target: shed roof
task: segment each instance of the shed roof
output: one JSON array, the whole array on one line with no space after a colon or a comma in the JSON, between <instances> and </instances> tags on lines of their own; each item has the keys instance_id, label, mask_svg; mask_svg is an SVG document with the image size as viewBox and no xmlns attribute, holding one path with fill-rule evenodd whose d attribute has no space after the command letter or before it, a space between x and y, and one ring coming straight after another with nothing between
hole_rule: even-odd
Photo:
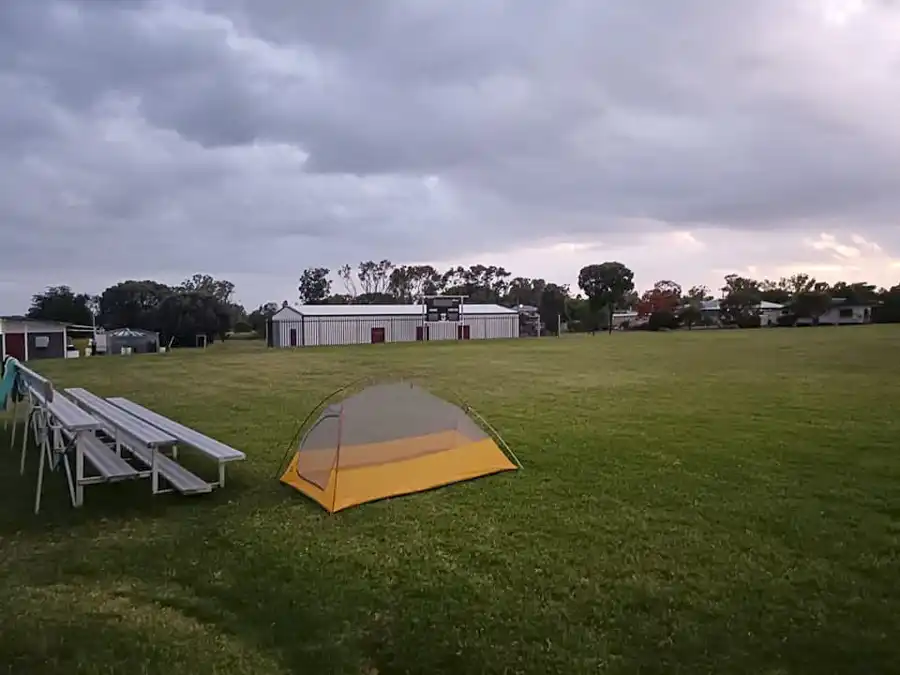
<instances>
[{"instance_id":1,"label":"shed roof","mask_svg":"<svg viewBox=\"0 0 900 675\"><path fill-rule=\"evenodd\" d=\"M51 320L35 319L26 316L18 315L5 315L0 317L0 323L7 322L23 323L32 326L40 326L50 331L55 330L63 331L67 325L66 323Z\"/></svg>"},{"instance_id":2,"label":"shed roof","mask_svg":"<svg viewBox=\"0 0 900 675\"><path fill-rule=\"evenodd\" d=\"M106 332L107 337L120 338L142 338L157 337L156 333L140 329L122 328L111 330Z\"/></svg>"},{"instance_id":3,"label":"shed roof","mask_svg":"<svg viewBox=\"0 0 900 675\"><path fill-rule=\"evenodd\" d=\"M424 312L423 305L407 305L397 304L395 305L304 305L293 307L284 307L272 316L273 320L286 320L295 319L302 316L312 317L371 316L421 316ZM517 310L494 304L464 304L462 308L462 315L517 315Z\"/></svg>"}]
</instances>

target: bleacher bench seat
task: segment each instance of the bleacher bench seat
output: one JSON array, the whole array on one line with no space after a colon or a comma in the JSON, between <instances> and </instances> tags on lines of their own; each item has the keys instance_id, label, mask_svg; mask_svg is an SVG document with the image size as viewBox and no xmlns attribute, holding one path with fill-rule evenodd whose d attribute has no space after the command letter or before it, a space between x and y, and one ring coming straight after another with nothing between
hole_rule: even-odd
<instances>
[{"instance_id":1,"label":"bleacher bench seat","mask_svg":"<svg viewBox=\"0 0 900 675\"><path fill-rule=\"evenodd\" d=\"M164 478L179 492L186 495L208 493L212 491L212 486L204 480L191 472L170 458L160 453L156 453L156 464L159 474ZM131 448L132 454L149 467L152 467L153 455L152 449L138 447Z\"/></svg>"},{"instance_id":2,"label":"bleacher bench seat","mask_svg":"<svg viewBox=\"0 0 900 675\"><path fill-rule=\"evenodd\" d=\"M92 414L108 422L116 431L120 431L146 447L163 446L169 446L177 443L177 439L157 428L137 418L87 390L80 388L69 388L64 391L69 396L80 406Z\"/></svg>"},{"instance_id":3,"label":"bleacher bench seat","mask_svg":"<svg viewBox=\"0 0 900 675\"><path fill-rule=\"evenodd\" d=\"M94 434L90 433L81 436L83 455L104 479L111 482L141 477L140 472L132 466ZM63 429L68 440L72 439L72 434Z\"/></svg>"},{"instance_id":4,"label":"bleacher bench seat","mask_svg":"<svg viewBox=\"0 0 900 675\"><path fill-rule=\"evenodd\" d=\"M106 400L117 407L173 436L182 442L221 462L241 460L246 458L246 454L219 441L146 408L123 397L113 397Z\"/></svg>"}]
</instances>

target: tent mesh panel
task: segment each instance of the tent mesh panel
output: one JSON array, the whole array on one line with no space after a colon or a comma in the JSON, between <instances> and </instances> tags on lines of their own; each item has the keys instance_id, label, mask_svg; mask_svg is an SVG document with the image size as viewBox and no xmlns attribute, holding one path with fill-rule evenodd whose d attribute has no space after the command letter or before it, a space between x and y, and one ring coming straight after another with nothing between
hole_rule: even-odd
<instances>
[{"instance_id":1,"label":"tent mesh panel","mask_svg":"<svg viewBox=\"0 0 900 675\"><path fill-rule=\"evenodd\" d=\"M432 453L442 452L490 437L458 407L414 385L405 382L372 386L324 410L300 444L297 461L298 476L325 490L333 470L397 462Z\"/></svg>"}]
</instances>

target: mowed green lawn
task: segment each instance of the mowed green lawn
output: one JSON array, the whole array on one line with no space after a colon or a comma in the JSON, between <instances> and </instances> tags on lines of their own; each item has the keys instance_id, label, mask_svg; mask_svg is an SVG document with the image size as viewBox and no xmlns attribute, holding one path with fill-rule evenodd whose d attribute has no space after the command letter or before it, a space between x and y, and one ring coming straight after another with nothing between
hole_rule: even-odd
<instances>
[{"instance_id":1,"label":"mowed green lawn","mask_svg":"<svg viewBox=\"0 0 900 675\"><path fill-rule=\"evenodd\" d=\"M83 511L69 509L61 475L51 475L41 515L31 515L37 461L19 478L16 453L0 448L0 673L296 674L481 673L889 673L900 665L900 327L882 327L686 332L472 343L388 345L274 352L245 342L199 352L48 363L41 368L59 384L133 399L246 451L249 460L231 469L227 488L205 497L150 496L148 483L88 488ZM278 466L301 419L325 394L361 375L418 377L438 393L459 391L506 437L526 469L351 509L333 516L276 480Z\"/></svg>"}]
</instances>

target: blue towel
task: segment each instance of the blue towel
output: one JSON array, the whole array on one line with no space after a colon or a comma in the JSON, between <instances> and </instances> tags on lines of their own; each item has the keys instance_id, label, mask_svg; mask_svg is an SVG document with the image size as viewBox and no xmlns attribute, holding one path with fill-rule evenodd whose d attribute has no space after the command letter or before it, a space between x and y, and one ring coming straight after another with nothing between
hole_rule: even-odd
<instances>
[{"instance_id":1,"label":"blue towel","mask_svg":"<svg viewBox=\"0 0 900 675\"><path fill-rule=\"evenodd\" d=\"M4 362L4 371L2 380L0 380L0 410L6 409L8 399L17 388L18 370L18 361L14 358L8 356Z\"/></svg>"}]
</instances>

